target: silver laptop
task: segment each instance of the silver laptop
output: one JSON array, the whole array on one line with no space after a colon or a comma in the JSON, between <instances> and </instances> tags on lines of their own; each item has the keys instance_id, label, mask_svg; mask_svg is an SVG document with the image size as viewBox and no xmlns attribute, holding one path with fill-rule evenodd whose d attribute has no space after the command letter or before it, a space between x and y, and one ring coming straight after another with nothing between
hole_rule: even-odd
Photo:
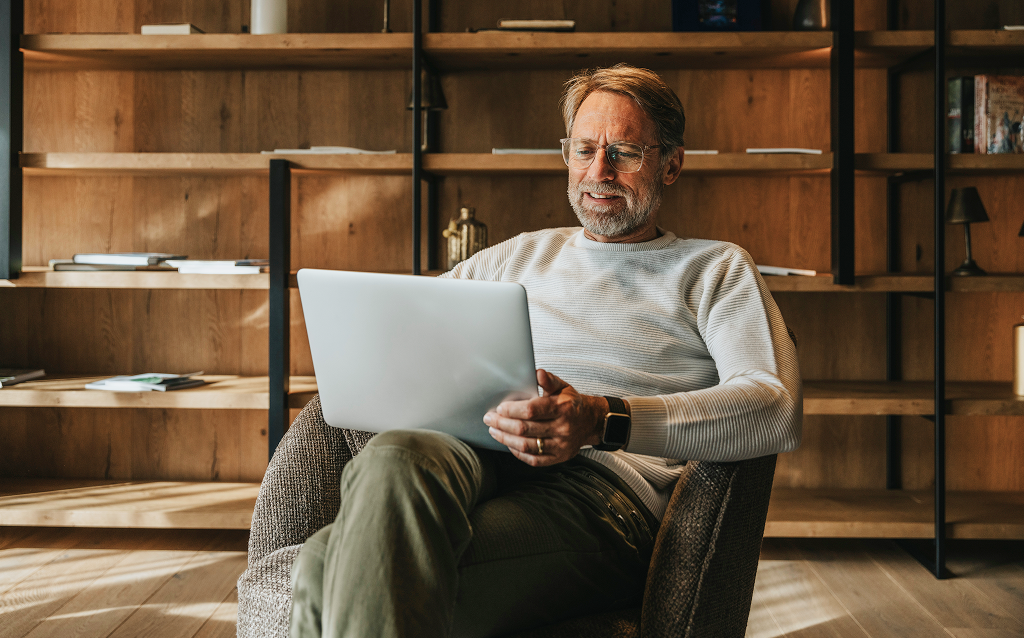
<instances>
[{"instance_id":1,"label":"silver laptop","mask_svg":"<svg viewBox=\"0 0 1024 638\"><path fill-rule=\"evenodd\" d=\"M482 418L487 411L506 399L523 399L538 396L526 291L520 284L339 271L300 269L297 276L303 310L324 417L328 425L375 432L397 429L423 428L447 432L475 446L499 450L508 450L490 437Z\"/></svg>"}]
</instances>

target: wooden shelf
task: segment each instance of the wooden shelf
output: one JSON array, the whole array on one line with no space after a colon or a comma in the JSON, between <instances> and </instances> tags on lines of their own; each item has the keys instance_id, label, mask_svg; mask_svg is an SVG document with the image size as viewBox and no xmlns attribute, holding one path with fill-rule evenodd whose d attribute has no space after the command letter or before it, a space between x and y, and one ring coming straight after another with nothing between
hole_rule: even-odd
<instances>
[{"instance_id":1,"label":"wooden shelf","mask_svg":"<svg viewBox=\"0 0 1024 638\"><path fill-rule=\"evenodd\" d=\"M932 48L934 44L934 32L930 30L901 30L897 31L862 31L854 33L856 62L857 67L878 68L885 68L896 65Z\"/></svg>"},{"instance_id":2,"label":"wooden shelf","mask_svg":"<svg viewBox=\"0 0 1024 638\"><path fill-rule=\"evenodd\" d=\"M408 153L383 154L334 155L239 153L22 153L21 164L26 176L118 174L145 175L165 175L169 173L229 174L242 175L262 175L269 172L269 159L288 159L296 171L340 171L367 174L385 174L404 175L412 172L412 156Z\"/></svg>"},{"instance_id":3,"label":"wooden shelf","mask_svg":"<svg viewBox=\"0 0 1024 638\"><path fill-rule=\"evenodd\" d=\"M0 479L0 525L9 526L99 527L110 528L249 529L259 487L259 483L249 483L81 480L43 479L6 479Z\"/></svg>"},{"instance_id":4,"label":"wooden shelf","mask_svg":"<svg viewBox=\"0 0 1024 638\"><path fill-rule=\"evenodd\" d=\"M277 158L290 160L294 172L338 171L365 174L409 174L412 169L412 155L407 153L383 155L304 155L241 153L22 153L21 164L27 176L123 174L138 175L162 175L182 173L261 175L269 171L269 159ZM424 155L424 169L439 175L507 175L528 174L553 175L564 174L567 170L560 155L498 155L490 153L443 153ZM685 159L684 174L712 174L803 173L831 170L832 155L722 153L718 155L690 155Z\"/></svg>"},{"instance_id":5,"label":"wooden shelf","mask_svg":"<svg viewBox=\"0 0 1024 638\"><path fill-rule=\"evenodd\" d=\"M895 292L928 294L934 292L934 276L930 273L903 273L899 274L861 275L856 277L853 285L837 285L830 274L820 274L814 277L796 276L764 276L764 281L771 292L841 292L874 293ZM1024 292L1024 274L1012 273L990 273L984 276L972 277L955 277L947 274L947 291L959 293L1000 292Z\"/></svg>"},{"instance_id":6,"label":"wooden shelf","mask_svg":"<svg viewBox=\"0 0 1024 638\"><path fill-rule=\"evenodd\" d=\"M783 68L828 67L832 37L830 32L740 32L724 33L622 32L606 33L483 32L479 33L424 33L424 50L431 62L442 71L478 69L571 69L609 65L624 61L649 68Z\"/></svg>"},{"instance_id":7,"label":"wooden shelf","mask_svg":"<svg viewBox=\"0 0 1024 638\"><path fill-rule=\"evenodd\" d=\"M26 34L20 39L27 70L84 69L409 69L411 64L412 33L338 33L333 34L276 34L266 35L232 34L156 35L124 34Z\"/></svg>"},{"instance_id":8,"label":"wooden shelf","mask_svg":"<svg viewBox=\"0 0 1024 638\"><path fill-rule=\"evenodd\" d=\"M91 272L59 271L55 272L48 267L25 267L17 279L9 280L0 280L0 288L88 288L119 289L269 289L269 276L265 274L242 275L181 274L175 271L95 271Z\"/></svg>"},{"instance_id":9,"label":"wooden shelf","mask_svg":"<svg viewBox=\"0 0 1024 638\"><path fill-rule=\"evenodd\" d=\"M934 384L930 381L826 381L804 380L804 414L817 415L911 415L926 416L934 414ZM1013 394L1010 382L946 382L946 414L953 415L1024 416L1024 397Z\"/></svg>"},{"instance_id":10,"label":"wooden shelf","mask_svg":"<svg viewBox=\"0 0 1024 638\"><path fill-rule=\"evenodd\" d=\"M47 375L44 379L30 381L0 389L0 407L133 408L264 410L269 408L269 377L243 377L231 375L204 375L200 377L208 381L206 386L168 392L115 392L84 389L86 383L113 376L108 374L96 376ZM290 379L289 407L297 409L303 407L316 393L315 377L309 376L295 376Z\"/></svg>"},{"instance_id":11,"label":"wooden shelf","mask_svg":"<svg viewBox=\"0 0 1024 638\"><path fill-rule=\"evenodd\" d=\"M775 488L772 493L765 530L765 537L908 538L934 538L934 493L926 491L810 489ZM951 492L946 493L946 537L956 539L1024 539L1024 492Z\"/></svg>"},{"instance_id":12,"label":"wooden shelf","mask_svg":"<svg viewBox=\"0 0 1024 638\"><path fill-rule=\"evenodd\" d=\"M932 171L934 167L934 156L930 153L858 153L855 157L855 168L859 171L886 174L896 174L917 171ZM1024 171L1024 154L993 154L989 155L971 154L953 154L948 156L947 170L952 173L996 173Z\"/></svg>"}]
</instances>

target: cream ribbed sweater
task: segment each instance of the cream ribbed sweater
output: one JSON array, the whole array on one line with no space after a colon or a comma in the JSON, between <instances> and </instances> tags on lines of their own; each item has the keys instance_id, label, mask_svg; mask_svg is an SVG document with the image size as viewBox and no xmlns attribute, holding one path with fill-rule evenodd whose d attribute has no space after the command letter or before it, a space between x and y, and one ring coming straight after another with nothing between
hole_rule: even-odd
<instances>
[{"instance_id":1,"label":"cream ribbed sweater","mask_svg":"<svg viewBox=\"0 0 1024 638\"><path fill-rule=\"evenodd\" d=\"M599 243L587 239L579 228L560 228L522 234L478 254L444 276L518 282L527 290L536 366L554 373L585 395L624 397L631 405L632 433L626 449L611 453L586 448L580 453L605 465L622 477L659 519L663 516L673 486L682 469L680 459L732 461L792 450L800 444L802 408L801 387L795 350L779 311L747 252L726 242L678 238L669 231L651 242L625 244Z\"/></svg>"}]
</instances>

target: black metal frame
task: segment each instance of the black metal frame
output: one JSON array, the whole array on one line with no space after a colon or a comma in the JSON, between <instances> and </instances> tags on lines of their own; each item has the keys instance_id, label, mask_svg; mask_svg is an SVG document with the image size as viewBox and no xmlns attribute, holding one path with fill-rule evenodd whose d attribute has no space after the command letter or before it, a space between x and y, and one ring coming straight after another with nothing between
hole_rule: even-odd
<instances>
[{"instance_id":1,"label":"black metal frame","mask_svg":"<svg viewBox=\"0 0 1024 638\"><path fill-rule=\"evenodd\" d=\"M3 57L0 67L0 122L0 173L7 176L7 180L0 180L0 279L13 279L18 277L22 268L22 170L20 164L20 154L23 144L23 55L20 49L20 39L24 26L24 9L23 0L4 0L0 14L0 52Z\"/></svg>"},{"instance_id":2,"label":"black metal frame","mask_svg":"<svg viewBox=\"0 0 1024 638\"><path fill-rule=\"evenodd\" d=\"M836 284L849 285L854 283L855 218L854 143L854 18L853 3L848 0L831 0L832 32L833 40L830 59L831 109L831 144L833 159L831 174L831 260L833 280Z\"/></svg>"},{"instance_id":3,"label":"black metal frame","mask_svg":"<svg viewBox=\"0 0 1024 638\"><path fill-rule=\"evenodd\" d=\"M284 434L285 428L289 421L289 405L288 400L290 377L290 315L291 171L289 161L280 159L271 159L269 177L269 259L270 263L269 306L269 371L268 458L272 457Z\"/></svg>"}]
</instances>

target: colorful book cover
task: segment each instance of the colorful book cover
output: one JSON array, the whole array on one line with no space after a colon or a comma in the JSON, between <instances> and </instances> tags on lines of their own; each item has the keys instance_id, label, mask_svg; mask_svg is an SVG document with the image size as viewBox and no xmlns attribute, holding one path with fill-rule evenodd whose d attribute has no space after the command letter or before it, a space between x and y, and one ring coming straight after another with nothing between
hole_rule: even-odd
<instances>
[{"instance_id":1,"label":"colorful book cover","mask_svg":"<svg viewBox=\"0 0 1024 638\"><path fill-rule=\"evenodd\" d=\"M1024 76L977 76L975 96L976 114L975 152L985 154L1024 153L1024 139L1021 134L1024 123Z\"/></svg>"}]
</instances>

